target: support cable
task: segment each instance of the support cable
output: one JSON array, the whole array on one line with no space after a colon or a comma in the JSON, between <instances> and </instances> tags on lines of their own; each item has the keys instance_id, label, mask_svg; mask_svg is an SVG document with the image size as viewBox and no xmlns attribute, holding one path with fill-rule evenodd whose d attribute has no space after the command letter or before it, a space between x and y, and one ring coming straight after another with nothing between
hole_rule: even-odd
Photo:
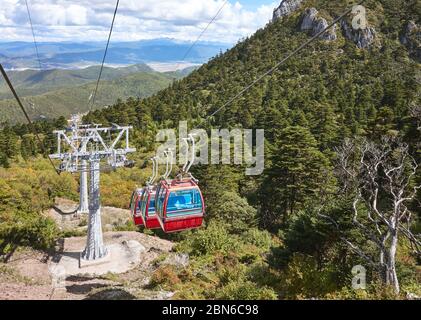
<instances>
[{"instance_id":1,"label":"support cable","mask_svg":"<svg viewBox=\"0 0 421 320\"><path fill-rule=\"evenodd\" d=\"M193 43L188 49L184 55L181 61L177 64L176 68L176 72L180 66L182 62L184 62L187 57L190 53L193 48L194 48L205 33L213 22L215 21L222 11L226 5L229 1L230 0L225 0L224 2L217 12L212 18L207 25L201 32L194 42Z\"/></svg>"},{"instance_id":2,"label":"support cable","mask_svg":"<svg viewBox=\"0 0 421 320\"><path fill-rule=\"evenodd\" d=\"M119 0L117 0L115 9L111 25L107 42L102 62L101 66L100 71L94 92L92 98L92 103L89 108L89 111L92 111L92 109L95 104L98 89L104 67L105 61L107 54L114 26L115 20L117 13L119 5Z\"/></svg>"},{"instance_id":3,"label":"support cable","mask_svg":"<svg viewBox=\"0 0 421 320\"><path fill-rule=\"evenodd\" d=\"M29 21L30 23L33 39L34 44L37 58L39 65L39 70L42 71L42 66L40 57L39 53L38 46L36 39L33 25L31 16L29 7L28 2L29 1L25 0L26 7Z\"/></svg>"},{"instance_id":4,"label":"support cable","mask_svg":"<svg viewBox=\"0 0 421 320\"><path fill-rule=\"evenodd\" d=\"M31 130L33 132L41 147L43 154L47 156L51 165L52 165L55 171L59 176L60 174L59 170L55 167L55 166L52 160L47 153L46 150L43 140L41 139L34 126L20 99L13 86L9 78L2 65L1 63L0 65L0 71L2 74L5 80L16 100L22 111L23 112Z\"/></svg>"},{"instance_id":5,"label":"support cable","mask_svg":"<svg viewBox=\"0 0 421 320\"><path fill-rule=\"evenodd\" d=\"M262 80L267 76L271 74L291 58L315 41L322 35L330 29L337 23L346 16L352 12L353 7L348 9L325 28L319 32L307 41L298 47L286 56L273 67L266 72L261 75L256 79L231 98L219 108L208 116L201 122L195 127L197 128L204 124L218 113L240 97L246 92L251 89L254 85L258 83ZM357 5L362 5L367 0L363 0Z\"/></svg>"}]
</instances>

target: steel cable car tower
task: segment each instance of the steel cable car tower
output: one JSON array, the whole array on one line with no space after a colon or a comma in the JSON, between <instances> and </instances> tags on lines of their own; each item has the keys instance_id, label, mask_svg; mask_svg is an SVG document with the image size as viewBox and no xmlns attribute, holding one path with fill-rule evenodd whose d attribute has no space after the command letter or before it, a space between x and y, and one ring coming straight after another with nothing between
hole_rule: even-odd
<instances>
[{"instance_id":1,"label":"steel cable car tower","mask_svg":"<svg viewBox=\"0 0 421 320\"><path fill-rule=\"evenodd\" d=\"M108 253L108 249L104 246L103 239L101 217L100 192L100 166L101 160L107 160L108 165L112 168L123 167L130 163L125 156L129 153L133 153L137 150L129 147L129 130L133 128L129 126L122 127L115 125L111 127L99 127L99 125L92 126L78 126L68 131L62 130L53 132L57 135L57 153L52 155L51 158L61 160L60 170L72 173L79 172L83 175L89 171L89 216L87 242L86 247L81 255L81 260L90 261L94 261L106 257ZM108 139L103 136L108 135Z\"/></svg>"},{"instance_id":2,"label":"steel cable car tower","mask_svg":"<svg viewBox=\"0 0 421 320\"><path fill-rule=\"evenodd\" d=\"M88 186L88 173L87 160L81 160L80 183L80 187L79 194L80 192L79 201L79 205L77 210L77 214L82 214L89 213ZM79 145L79 134L78 130L82 128L89 128L89 125L82 125L81 115L77 114L73 114L75 115L71 115L69 132L71 130L70 141L73 141L74 145L78 147ZM86 151L85 149L80 151Z\"/></svg>"}]
</instances>

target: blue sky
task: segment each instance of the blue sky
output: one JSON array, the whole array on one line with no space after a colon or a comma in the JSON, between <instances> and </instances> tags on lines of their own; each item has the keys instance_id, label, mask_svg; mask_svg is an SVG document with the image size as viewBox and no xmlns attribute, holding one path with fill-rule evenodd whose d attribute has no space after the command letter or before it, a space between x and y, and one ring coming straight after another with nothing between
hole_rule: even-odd
<instances>
[{"instance_id":1,"label":"blue sky","mask_svg":"<svg viewBox=\"0 0 421 320\"><path fill-rule=\"evenodd\" d=\"M125 41L160 38L170 38L194 41L226 0L120 0L120 6L113 35L113 41ZM36 35L38 41L94 41L106 39L116 0L28 0ZM220 15L203 36L203 40L231 43L235 43L238 39L251 34L257 29L264 26L271 18L273 9L279 4L280 0L231 0L225 6ZM0 33L2 41L11 41L18 40L31 41L31 33L24 0L1 0L0 13Z\"/></svg>"},{"instance_id":2,"label":"blue sky","mask_svg":"<svg viewBox=\"0 0 421 320\"><path fill-rule=\"evenodd\" d=\"M262 5L269 5L277 1L259 0L241 0L243 1L239 1L243 6L249 9L255 9ZM229 1L232 3L234 3L234 1Z\"/></svg>"}]
</instances>

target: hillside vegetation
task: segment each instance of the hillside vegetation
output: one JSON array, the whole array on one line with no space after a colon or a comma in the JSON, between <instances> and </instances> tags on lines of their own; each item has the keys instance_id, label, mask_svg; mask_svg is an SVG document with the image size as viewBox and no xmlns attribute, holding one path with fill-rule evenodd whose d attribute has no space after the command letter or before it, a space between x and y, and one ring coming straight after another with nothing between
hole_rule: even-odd
<instances>
[{"instance_id":1,"label":"hillside vegetation","mask_svg":"<svg viewBox=\"0 0 421 320\"><path fill-rule=\"evenodd\" d=\"M93 66L87 68L72 70L53 69L45 70L37 70L29 69L21 71L9 71L8 76L21 97L39 95L51 91L68 87L81 85L96 81L100 70L100 66ZM102 75L102 80L113 80L117 78L140 72L153 73L153 70L145 64L139 64L131 66L118 68L104 67ZM0 99L11 99L13 96L3 78L0 84Z\"/></svg>"},{"instance_id":2,"label":"hillside vegetation","mask_svg":"<svg viewBox=\"0 0 421 320\"><path fill-rule=\"evenodd\" d=\"M12 74L11 81L17 84L16 89L22 100L31 118L36 119L40 117L55 118L62 116L68 116L74 113L84 113L89 110L88 102L95 89L99 68L95 67L76 71L56 70L39 72L29 71L17 74ZM144 65L118 69L106 68L98 92L95 108L101 108L116 103L118 99L126 99L130 97L142 98L147 97L168 86L176 79L182 78L182 73L175 72L165 73L154 72ZM17 123L24 122L26 119L13 98L0 100L0 122ZM0 96L9 96L4 80L0 89ZM32 93L41 93L35 95Z\"/></svg>"},{"instance_id":3,"label":"hillside vegetation","mask_svg":"<svg viewBox=\"0 0 421 320\"><path fill-rule=\"evenodd\" d=\"M372 208L369 201L358 206L362 216L361 225L353 223L355 200L359 190L349 188L338 166L338 148L348 139L358 146L362 139L381 149L385 141L396 141L390 144L392 162L400 159L401 148L397 141L405 142L414 161L421 163L420 65L399 38L410 20L420 24L421 1L383 0L366 2L369 23L376 31L375 41L367 49L360 49L338 28L336 41L318 41L288 62L221 111L207 123L206 128L265 128L265 174L255 177L245 176L242 167L222 165L196 166L194 170L204 194L207 206L206 225L203 229L167 236L178 242L177 250L191 255L190 266L182 268L164 266L155 272L149 286L177 291L176 298L259 299L375 299L403 299L409 294L421 295L421 278L420 257L400 231L396 259L396 271L401 290L398 294L387 278L375 243L362 229L373 227L372 220L382 230L387 230L386 224L367 214ZM133 141L138 150L134 158L142 168L145 159L156 151L155 134L159 128L177 128L179 120L189 120L191 129L292 50L308 39L309 33L298 31L305 7L315 7L328 22L348 7L348 1L308 0L296 12L273 22L192 73L149 98L120 101L107 109L93 111L85 117L85 122L130 124L134 126ZM39 152L26 127L21 125L3 130L0 153L7 174L13 169L13 162L21 156L28 160ZM367 268L367 290L352 289L352 268L361 264ZM419 237L421 212L419 204L421 195L418 191L417 197L406 206L413 214L410 230ZM49 147L54 148L52 128L64 126L64 119L37 123ZM381 193L381 211L388 211L390 198L384 187L388 186L383 179ZM130 168L106 177L118 182L130 180ZM421 170L416 168L415 176L407 183L412 187L421 181ZM404 162L403 176L408 175L411 160ZM120 194L122 188L114 188L106 194ZM357 245L359 251L347 244L343 238ZM354 155L349 162L358 163L358 155ZM372 260L372 265L361 255L361 251ZM357 180L357 187L371 185ZM128 189L120 196L129 199ZM379 169L379 174L384 179L385 173ZM18 196L26 200L27 193ZM125 178L117 180L120 173Z\"/></svg>"}]
</instances>

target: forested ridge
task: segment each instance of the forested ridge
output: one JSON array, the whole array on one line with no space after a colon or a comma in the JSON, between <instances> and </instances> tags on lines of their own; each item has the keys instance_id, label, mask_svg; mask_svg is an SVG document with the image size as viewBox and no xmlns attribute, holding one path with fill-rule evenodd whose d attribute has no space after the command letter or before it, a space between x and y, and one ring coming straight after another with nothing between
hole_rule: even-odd
<instances>
[{"instance_id":1,"label":"forested ridge","mask_svg":"<svg viewBox=\"0 0 421 320\"><path fill-rule=\"evenodd\" d=\"M85 113L89 111L88 103L90 96L95 88L96 84L96 80L90 80L84 79L74 70L75 75L69 75L65 72L61 70L53 71L53 80L47 79L34 80L35 85L32 85L30 81L22 82L12 80L12 83L17 84L16 89L23 101L27 106L27 111L30 117L35 120L44 118L49 119L53 119L62 116L68 117L72 114L77 113ZM180 72L159 73L154 71L130 71L130 66L124 75L124 69L113 71L108 71L112 68L107 68L99 90L102 92L94 108L103 108L118 101L120 99L131 97L143 98L151 95L168 86L173 80L182 77ZM0 101L0 122L7 122L11 124L24 123L25 117L20 111L16 102L11 96ZM4 92L9 89L4 82L4 86L0 91ZM95 67L92 71L86 71L86 73L95 72ZM48 71L39 73L48 75ZM79 74L83 75L82 70ZM135 69L136 65L131 67Z\"/></svg>"},{"instance_id":2,"label":"forested ridge","mask_svg":"<svg viewBox=\"0 0 421 320\"><path fill-rule=\"evenodd\" d=\"M340 174L341 156L347 152L350 159L357 159L365 152L387 152L391 165L403 158L403 177L408 176L413 162L421 163L420 145L421 137L420 64L400 39L409 21L420 24L421 1L384 0L366 2L368 22L376 31L376 40L368 49L360 49L337 28L335 41L317 41L221 111L207 123L206 127L265 129L265 173L257 177L245 177L243 168L233 166L195 166L194 173L199 179L207 205L207 219L205 228L172 236L179 243L176 249L190 254L192 262L188 268L180 270L166 266L156 272L151 285L178 291L178 298L216 298L237 299L260 298L398 298L410 293L421 295L421 275L419 251L414 253L408 239L402 235L399 239L396 267L401 289L399 296L384 275L380 266L378 246L361 228L371 226L371 215L361 220L362 227L354 223L356 191L362 190L361 200L371 191L372 185L360 183L355 190L347 189L352 182ZM179 121L188 120L192 129L292 50L308 39L309 33L298 30L304 8L315 7L329 22L346 8L348 1L305 1L301 9L289 16L272 22L228 51L219 55L188 76L149 98L121 101L105 110L97 110L87 115L84 121L105 124L134 125L134 144L138 151L135 157L139 166L156 149L155 134L159 128L177 128ZM25 125L4 128L0 140L0 160L3 167L13 166L16 160L25 168L21 158L29 160L40 151ZM368 287L365 291L351 289L352 270L355 265L366 266ZM38 130L43 132L49 147L54 148L54 140L50 132L65 125L64 119L36 123ZM410 229L415 235L420 233L420 191L406 206L413 213ZM120 185L141 183L139 174L131 176L126 169L113 174L124 176ZM381 188L381 211L388 212L391 196L385 188ZM415 167L415 174L408 183L408 190L421 182L421 170ZM10 212L10 194L2 190L0 204ZM373 208L362 202L357 203L359 212L369 213ZM129 199L128 188L124 191L108 190L105 195L118 194ZM388 185L384 171L377 178L384 186ZM373 261L371 265L362 257L360 250ZM69 185L65 193L74 194L74 186ZM385 228L387 221L380 219L380 228ZM6 244L8 233L4 230L3 237ZM391 152L382 147L389 143ZM17 197L26 197L22 191Z\"/></svg>"}]
</instances>

